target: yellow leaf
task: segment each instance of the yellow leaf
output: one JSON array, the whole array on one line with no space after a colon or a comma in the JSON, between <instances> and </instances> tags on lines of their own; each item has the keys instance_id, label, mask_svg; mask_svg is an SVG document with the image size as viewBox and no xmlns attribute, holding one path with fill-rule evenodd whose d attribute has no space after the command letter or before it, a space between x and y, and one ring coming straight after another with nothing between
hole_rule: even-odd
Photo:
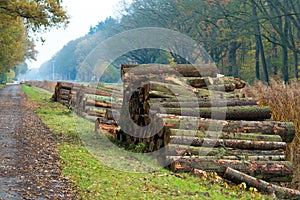
<instances>
[{"instance_id":1,"label":"yellow leaf","mask_svg":"<svg viewBox=\"0 0 300 200\"><path fill-rule=\"evenodd\" d=\"M237 186L244 190L248 187L247 186L245 182L242 183Z\"/></svg>"},{"instance_id":2,"label":"yellow leaf","mask_svg":"<svg viewBox=\"0 0 300 200\"><path fill-rule=\"evenodd\" d=\"M250 186L249 191L254 193L259 191L255 188L253 187L251 187Z\"/></svg>"}]
</instances>

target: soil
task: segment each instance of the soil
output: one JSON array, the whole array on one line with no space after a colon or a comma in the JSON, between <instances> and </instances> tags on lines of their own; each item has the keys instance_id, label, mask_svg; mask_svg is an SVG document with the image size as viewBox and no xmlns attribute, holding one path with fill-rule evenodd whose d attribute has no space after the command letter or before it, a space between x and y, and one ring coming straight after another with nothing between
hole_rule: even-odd
<instances>
[{"instance_id":1,"label":"soil","mask_svg":"<svg viewBox=\"0 0 300 200\"><path fill-rule=\"evenodd\" d=\"M56 139L46 125L42 123L36 113L34 113L33 105L22 90L20 85L10 85L0 89L0 145L1 149L0 154L0 200L41 199L77 199L76 195L67 178L62 176L59 157L56 151L57 140Z\"/></svg>"}]
</instances>

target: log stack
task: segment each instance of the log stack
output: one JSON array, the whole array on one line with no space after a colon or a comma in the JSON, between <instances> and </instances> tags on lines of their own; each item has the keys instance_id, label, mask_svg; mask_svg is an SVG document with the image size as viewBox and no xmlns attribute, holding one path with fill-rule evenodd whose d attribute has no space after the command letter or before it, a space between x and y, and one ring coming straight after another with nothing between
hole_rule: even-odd
<instances>
[{"instance_id":1,"label":"log stack","mask_svg":"<svg viewBox=\"0 0 300 200\"><path fill-rule=\"evenodd\" d=\"M121 130L117 132L117 139L129 146L134 143L144 142L148 145L144 152L154 152L160 149L159 158L169 165L170 169L176 172L189 172L198 169L215 172L223 175L228 167L258 178L274 182L288 182L292 180L293 171L291 162L286 161L286 146L294 139L295 133L294 125L289 122L272 121L271 111L269 107L259 106L256 100L242 97L235 91L245 87L245 82L239 79L231 77L218 77L215 68L209 66L173 65L167 66L157 65L121 65L121 74L124 85L124 97L120 122Z\"/></svg>"},{"instance_id":2,"label":"log stack","mask_svg":"<svg viewBox=\"0 0 300 200\"><path fill-rule=\"evenodd\" d=\"M36 87L46 90L50 92L54 92L56 84L57 83L52 81L46 80L42 81L28 81L22 82L27 85Z\"/></svg>"},{"instance_id":3,"label":"log stack","mask_svg":"<svg viewBox=\"0 0 300 200\"><path fill-rule=\"evenodd\" d=\"M116 125L114 117L116 116L112 116L112 107L116 109L121 107L122 99L122 95L117 94L121 92L118 88L114 88L103 85L96 87L91 87L73 83L67 82L57 82L54 93L52 99L65 105L69 108L74 110L76 114L87 119L92 122L100 122L103 124ZM112 127L113 129L116 127Z\"/></svg>"},{"instance_id":4,"label":"log stack","mask_svg":"<svg viewBox=\"0 0 300 200\"><path fill-rule=\"evenodd\" d=\"M73 103L75 101L74 97L77 92L77 91L80 86L81 85L73 83L67 82L57 82L54 93L52 96L52 100L56 102L62 103L62 104L67 106L68 108L72 108L72 101Z\"/></svg>"}]
</instances>

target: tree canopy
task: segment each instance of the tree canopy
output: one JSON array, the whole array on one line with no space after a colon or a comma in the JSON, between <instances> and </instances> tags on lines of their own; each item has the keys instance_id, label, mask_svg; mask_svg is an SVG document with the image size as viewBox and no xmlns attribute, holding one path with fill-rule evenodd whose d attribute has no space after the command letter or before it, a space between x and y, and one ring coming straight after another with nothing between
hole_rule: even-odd
<instances>
[{"instance_id":1,"label":"tree canopy","mask_svg":"<svg viewBox=\"0 0 300 200\"><path fill-rule=\"evenodd\" d=\"M30 36L30 33L47 31L51 28L66 25L68 22L68 17L66 12L57 0L0 0L0 32L1 36L0 41L0 73L5 73L14 68L19 64L23 62L27 59L34 59L37 52L34 49L34 38Z\"/></svg>"},{"instance_id":2,"label":"tree canopy","mask_svg":"<svg viewBox=\"0 0 300 200\"><path fill-rule=\"evenodd\" d=\"M131 4L123 4L121 11L122 15L118 20L110 17L95 26L91 26L89 33L85 36L68 44L59 52L53 58L50 62L54 61L59 68L60 78L72 71L74 75L78 75L78 69L86 63L84 61L96 46L106 39L123 31L145 27L160 27L178 31L197 41L208 53L217 66L221 73L244 79L250 82L257 80L269 81L270 77L281 78L287 83L293 78L298 81L298 73L299 63L298 58L300 51L300 0L175 0L133 0ZM120 63L168 63L172 62L179 63L184 63L194 58L184 58L176 55L172 49L165 51L158 49L140 49L126 53L111 64L117 69ZM93 70L87 67L80 71L82 80L92 80ZM64 55L73 59L63 60ZM110 74L119 71L110 69Z\"/></svg>"}]
</instances>

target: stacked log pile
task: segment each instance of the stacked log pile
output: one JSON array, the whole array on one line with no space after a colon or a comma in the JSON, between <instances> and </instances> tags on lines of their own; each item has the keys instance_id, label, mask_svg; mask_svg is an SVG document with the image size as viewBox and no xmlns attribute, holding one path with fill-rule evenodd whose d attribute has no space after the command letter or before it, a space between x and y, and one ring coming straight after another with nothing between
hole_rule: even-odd
<instances>
[{"instance_id":1,"label":"stacked log pile","mask_svg":"<svg viewBox=\"0 0 300 200\"><path fill-rule=\"evenodd\" d=\"M120 122L122 130L117 133L117 138L128 145L134 143L143 142L147 144L146 152L152 152L165 149L159 153L159 159L169 164L170 169L176 172L187 172L197 169L215 172L223 175L228 167L255 177L274 182L288 182L292 180L293 171L291 162L286 161L286 146L294 139L295 133L294 125L289 122L272 121L271 111L269 107L258 106L256 99L250 99L233 92L246 86L244 81L231 77L218 77L214 67L206 66L176 65L167 66L172 70L167 70L165 66L145 65L140 66L132 65L121 65L121 71L122 79L124 83L124 97ZM128 118L132 120L136 126L133 126ZM175 73L181 73L180 77Z\"/></svg>"},{"instance_id":2,"label":"stacked log pile","mask_svg":"<svg viewBox=\"0 0 300 200\"><path fill-rule=\"evenodd\" d=\"M105 86L99 86L95 88L73 83L67 82L57 82L54 93L52 97L53 101L59 102L65 105L69 108L74 110L76 114L87 119L92 122L102 123L103 124L116 125L115 120L112 115L112 107L117 108L121 106L122 99L122 95L118 95L119 89Z\"/></svg>"},{"instance_id":3,"label":"stacked log pile","mask_svg":"<svg viewBox=\"0 0 300 200\"><path fill-rule=\"evenodd\" d=\"M46 90L50 92L54 92L56 84L56 82L45 80L43 81L27 81L23 82L24 84L40 88Z\"/></svg>"}]
</instances>

